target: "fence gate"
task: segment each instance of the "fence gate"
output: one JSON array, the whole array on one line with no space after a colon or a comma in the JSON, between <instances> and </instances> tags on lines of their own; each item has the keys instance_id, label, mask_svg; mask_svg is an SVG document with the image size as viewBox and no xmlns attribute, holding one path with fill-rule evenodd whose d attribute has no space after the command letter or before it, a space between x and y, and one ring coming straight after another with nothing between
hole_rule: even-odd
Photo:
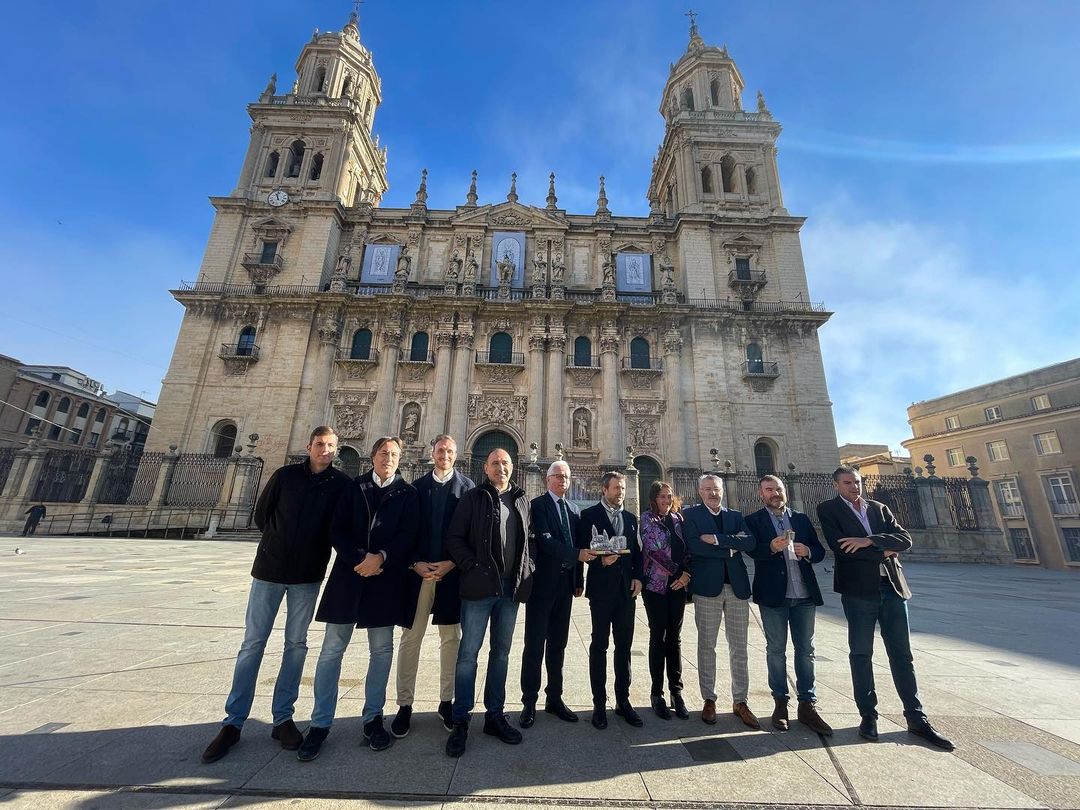
<instances>
[{"instance_id":1,"label":"fence gate","mask_svg":"<svg viewBox=\"0 0 1080 810\"><path fill-rule=\"evenodd\" d=\"M166 487L165 505L181 507L212 507L217 504L221 496L222 487L230 459L210 456L206 454L180 454L177 459Z\"/></svg>"},{"instance_id":2,"label":"fence gate","mask_svg":"<svg viewBox=\"0 0 1080 810\"><path fill-rule=\"evenodd\" d=\"M83 449L73 450L47 450L40 474L33 491L32 500L42 502L77 503L84 498L96 457L96 451Z\"/></svg>"},{"instance_id":3,"label":"fence gate","mask_svg":"<svg viewBox=\"0 0 1080 810\"><path fill-rule=\"evenodd\" d=\"M264 467L264 462L262 458L254 458L245 480L239 503L239 509L253 513L254 508L260 489L261 480Z\"/></svg>"},{"instance_id":4,"label":"fence gate","mask_svg":"<svg viewBox=\"0 0 1080 810\"><path fill-rule=\"evenodd\" d=\"M979 524L967 481L960 478L941 478L945 485L946 495L956 528L961 531L979 531Z\"/></svg>"},{"instance_id":5,"label":"fence gate","mask_svg":"<svg viewBox=\"0 0 1080 810\"><path fill-rule=\"evenodd\" d=\"M0 447L0 492L3 492L11 468L13 464L16 448L12 446Z\"/></svg>"}]
</instances>

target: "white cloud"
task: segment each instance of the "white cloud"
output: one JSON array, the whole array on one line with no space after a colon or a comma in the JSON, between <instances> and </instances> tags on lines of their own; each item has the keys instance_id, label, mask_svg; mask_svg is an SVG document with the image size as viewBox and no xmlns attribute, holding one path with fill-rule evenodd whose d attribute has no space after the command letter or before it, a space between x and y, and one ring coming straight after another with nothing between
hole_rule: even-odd
<instances>
[{"instance_id":1,"label":"white cloud","mask_svg":"<svg viewBox=\"0 0 1080 810\"><path fill-rule=\"evenodd\" d=\"M910 435L905 408L912 402L931 398L1074 357L1080 344L1080 320L1075 317L1075 304L1080 298L1080 284L1074 274L1033 268L1001 268L978 265L961 232L947 225L861 217L847 204L814 215L803 232L803 245L814 298L823 299L836 313L820 334L839 442L885 442L895 449Z\"/></svg>"}]
</instances>

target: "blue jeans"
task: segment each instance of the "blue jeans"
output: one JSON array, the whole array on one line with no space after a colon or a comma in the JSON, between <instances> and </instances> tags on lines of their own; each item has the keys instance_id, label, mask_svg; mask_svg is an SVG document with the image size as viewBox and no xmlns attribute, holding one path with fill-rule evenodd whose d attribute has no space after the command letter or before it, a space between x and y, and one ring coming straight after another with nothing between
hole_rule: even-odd
<instances>
[{"instance_id":1,"label":"blue jeans","mask_svg":"<svg viewBox=\"0 0 1080 810\"><path fill-rule=\"evenodd\" d=\"M814 647L816 606L810 598L796 599L787 598L779 607L760 606L760 613L766 640L766 658L769 687L774 698L787 699L789 694L786 672L786 651L789 625L794 649L794 663L797 697L800 702L815 702L815 692Z\"/></svg>"},{"instance_id":2,"label":"blue jeans","mask_svg":"<svg viewBox=\"0 0 1080 810\"><path fill-rule=\"evenodd\" d=\"M327 623L323 643L317 664L314 682L315 701L310 726L329 729L335 716L343 654L348 646L354 631L354 624ZM369 648L369 660L365 683L365 701L361 719L365 724L383 714L386 697L386 691L393 658L393 626L367 628Z\"/></svg>"},{"instance_id":3,"label":"blue jeans","mask_svg":"<svg viewBox=\"0 0 1080 810\"><path fill-rule=\"evenodd\" d=\"M503 714L504 708L509 655L516 622L518 603L510 596L497 596L474 600L461 600L461 638L456 665L453 722L467 722L475 704L475 688L478 654L483 642L489 619L491 623L489 652L484 694L485 716L489 718ZM503 593L512 594L514 584L512 580L503 580Z\"/></svg>"},{"instance_id":4,"label":"blue jeans","mask_svg":"<svg viewBox=\"0 0 1080 810\"><path fill-rule=\"evenodd\" d=\"M878 600L842 595L842 604L848 624L849 657L855 701L861 716L877 718L877 700L872 662L875 625L880 624L882 639L887 652L894 685L904 707L904 716L909 720L925 719L917 686L910 643L907 604L889 585L883 583Z\"/></svg>"},{"instance_id":5,"label":"blue jeans","mask_svg":"<svg viewBox=\"0 0 1080 810\"><path fill-rule=\"evenodd\" d=\"M225 705L226 717L223 724L241 727L249 716L255 693L257 678L268 639L272 631L282 599L286 599L285 645L274 691L272 706L273 724L278 725L292 718L307 652L307 632L313 616L321 582L287 585L253 578L245 618L245 635L236 661L231 689Z\"/></svg>"}]
</instances>

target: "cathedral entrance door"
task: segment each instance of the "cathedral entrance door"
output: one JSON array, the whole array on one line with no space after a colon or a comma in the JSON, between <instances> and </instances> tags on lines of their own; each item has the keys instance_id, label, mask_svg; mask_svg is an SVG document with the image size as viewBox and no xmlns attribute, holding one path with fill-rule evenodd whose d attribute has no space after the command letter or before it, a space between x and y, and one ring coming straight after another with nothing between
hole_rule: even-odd
<instances>
[{"instance_id":1,"label":"cathedral entrance door","mask_svg":"<svg viewBox=\"0 0 1080 810\"><path fill-rule=\"evenodd\" d=\"M648 492L652 483L661 479L661 469L655 460L647 456L636 456L633 463L638 472L638 485L639 511L644 512L648 507Z\"/></svg>"}]
</instances>

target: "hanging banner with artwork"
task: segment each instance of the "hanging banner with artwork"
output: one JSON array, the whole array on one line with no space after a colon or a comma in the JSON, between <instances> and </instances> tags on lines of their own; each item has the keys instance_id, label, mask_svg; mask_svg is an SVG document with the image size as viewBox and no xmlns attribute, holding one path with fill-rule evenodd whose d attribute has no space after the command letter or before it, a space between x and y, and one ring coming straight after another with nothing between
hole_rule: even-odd
<instances>
[{"instance_id":1,"label":"hanging banner with artwork","mask_svg":"<svg viewBox=\"0 0 1080 810\"><path fill-rule=\"evenodd\" d=\"M392 284L401 247L395 244L367 243L365 247L361 276L360 280L361 284Z\"/></svg>"},{"instance_id":2,"label":"hanging banner with artwork","mask_svg":"<svg viewBox=\"0 0 1080 810\"><path fill-rule=\"evenodd\" d=\"M618 252L616 259L616 268L617 272L616 287L619 292L651 293L653 288L651 255L637 252Z\"/></svg>"},{"instance_id":3,"label":"hanging banner with artwork","mask_svg":"<svg viewBox=\"0 0 1080 810\"><path fill-rule=\"evenodd\" d=\"M489 282L492 287L499 286L500 272L510 273L508 265L513 265L511 288L524 288L525 244L525 232L495 232L493 236ZM501 271L499 264L504 265Z\"/></svg>"}]
</instances>

